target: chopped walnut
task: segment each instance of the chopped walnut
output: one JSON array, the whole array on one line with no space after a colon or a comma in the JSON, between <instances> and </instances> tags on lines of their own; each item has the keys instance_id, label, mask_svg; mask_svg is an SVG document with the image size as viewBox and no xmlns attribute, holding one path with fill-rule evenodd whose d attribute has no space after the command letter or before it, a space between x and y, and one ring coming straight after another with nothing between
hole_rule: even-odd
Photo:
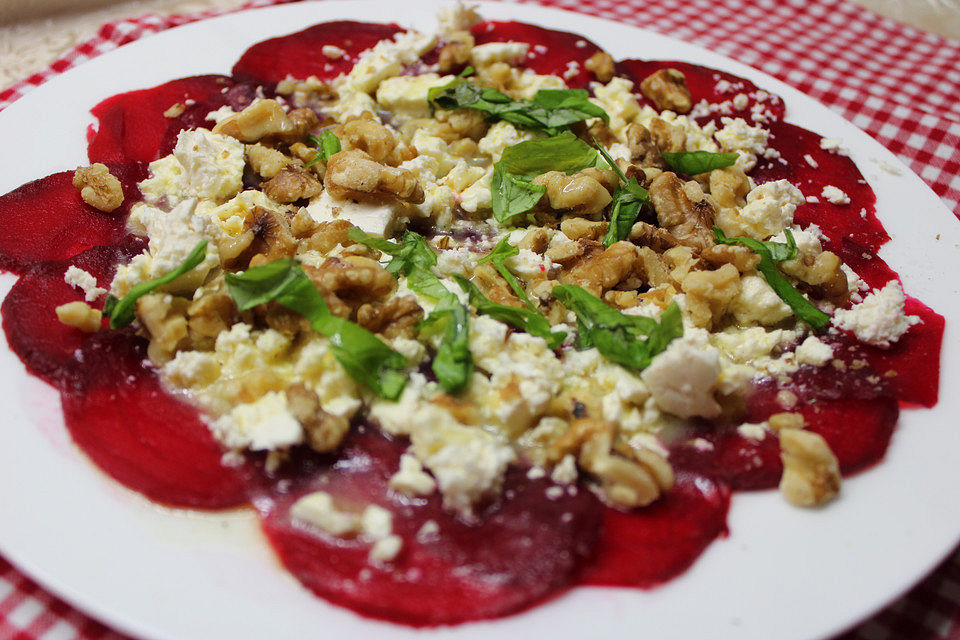
<instances>
[{"instance_id":1,"label":"chopped walnut","mask_svg":"<svg viewBox=\"0 0 960 640\"><path fill-rule=\"evenodd\" d=\"M609 290L603 296L603 301L614 307L621 309L628 309L636 306L640 304L642 300L638 291L627 291Z\"/></svg>"},{"instance_id":2,"label":"chopped walnut","mask_svg":"<svg viewBox=\"0 0 960 640\"><path fill-rule=\"evenodd\" d=\"M205 294L189 303L187 311L189 333L195 343L204 338L208 339L212 343L220 333L229 329L237 312L237 308L231 296L222 289Z\"/></svg>"},{"instance_id":3,"label":"chopped walnut","mask_svg":"<svg viewBox=\"0 0 960 640\"><path fill-rule=\"evenodd\" d=\"M685 75L677 69L667 68L658 70L644 79L640 85L640 90L654 105L660 111L669 110L679 114L688 113L692 107L692 101L690 92L685 83Z\"/></svg>"},{"instance_id":4,"label":"chopped walnut","mask_svg":"<svg viewBox=\"0 0 960 640\"><path fill-rule=\"evenodd\" d=\"M805 428L806 424L804 416L800 413L794 412L781 412L770 416L767 421L771 429L777 433L784 429L801 429Z\"/></svg>"},{"instance_id":5,"label":"chopped walnut","mask_svg":"<svg viewBox=\"0 0 960 640\"><path fill-rule=\"evenodd\" d=\"M677 152L684 151L685 147L686 133L683 127L668 122L658 117L654 117L649 123L649 131L659 151L664 152Z\"/></svg>"},{"instance_id":6,"label":"chopped walnut","mask_svg":"<svg viewBox=\"0 0 960 640\"><path fill-rule=\"evenodd\" d=\"M746 203L746 196L750 190L750 182L742 169L735 165L726 168L713 170L709 175L709 181L710 193L716 204L722 208L744 207Z\"/></svg>"},{"instance_id":7,"label":"chopped walnut","mask_svg":"<svg viewBox=\"0 0 960 640\"><path fill-rule=\"evenodd\" d=\"M693 271L687 274L682 281L682 289L686 294L687 309L693 322L697 326L709 329L724 316L730 303L740 290L740 276L738 270L733 265L727 264L714 271Z\"/></svg>"},{"instance_id":8,"label":"chopped walnut","mask_svg":"<svg viewBox=\"0 0 960 640\"><path fill-rule=\"evenodd\" d=\"M331 311L336 315L349 318L353 311L363 304L370 303L382 298L392 291L396 283L394 277L375 260L361 256L345 256L341 259L336 257L327 258L320 267L304 267L306 272L324 296Z\"/></svg>"},{"instance_id":9,"label":"chopped walnut","mask_svg":"<svg viewBox=\"0 0 960 640\"><path fill-rule=\"evenodd\" d=\"M593 73L597 81L604 83L608 82L613 78L615 71L615 64L611 55L602 51L598 51L587 59L584 63L584 67Z\"/></svg>"},{"instance_id":10,"label":"chopped walnut","mask_svg":"<svg viewBox=\"0 0 960 640\"><path fill-rule=\"evenodd\" d=\"M567 217L562 220L560 224L560 229L566 236L572 240L586 239L596 241L602 240L606 233L609 225L608 221L593 221L578 217Z\"/></svg>"},{"instance_id":11,"label":"chopped walnut","mask_svg":"<svg viewBox=\"0 0 960 640\"><path fill-rule=\"evenodd\" d=\"M138 317L150 336L148 355L151 361L158 365L166 363L186 341L188 337L188 328L186 313L189 303L186 299L159 293L152 293L143 296L136 301L136 312Z\"/></svg>"},{"instance_id":12,"label":"chopped walnut","mask_svg":"<svg viewBox=\"0 0 960 640\"><path fill-rule=\"evenodd\" d=\"M749 248L737 245L725 245L721 244L709 247L702 251L700 256L709 263L714 266L720 266L726 264L731 264L742 274L754 270L760 261L760 256Z\"/></svg>"},{"instance_id":13,"label":"chopped walnut","mask_svg":"<svg viewBox=\"0 0 960 640\"><path fill-rule=\"evenodd\" d=\"M355 244L349 237L348 232L354 226L345 220L335 220L316 224L309 236L302 239L300 246L301 251L308 250L316 250L322 253L328 253L340 244L345 247Z\"/></svg>"},{"instance_id":14,"label":"chopped walnut","mask_svg":"<svg viewBox=\"0 0 960 640\"><path fill-rule=\"evenodd\" d=\"M110 173L109 168L100 162L87 167L80 167L75 171L73 179L73 186L80 191L81 198L89 205L103 212L111 212L118 208L123 202L124 197L120 181Z\"/></svg>"},{"instance_id":15,"label":"chopped walnut","mask_svg":"<svg viewBox=\"0 0 960 640\"><path fill-rule=\"evenodd\" d=\"M577 214L592 215L599 214L612 201L612 197L605 186L593 176L588 175L583 172L570 176L560 171L551 171L534 178L532 184L540 186L546 186L546 198L551 209Z\"/></svg>"},{"instance_id":16,"label":"chopped walnut","mask_svg":"<svg viewBox=\"0 0 960 640\"><path fill-rule=\"evenodd\" d=\"M597 297L601 297L605 291L616 286L634 273L638 263L637 247L630 243L623 240L612 245L593 257L581 262L561 276L561 281L578 285Z\"/></svg>"},{"instance_id":17,"label":"chopped walnut","mask_svg":"<svg viewBox=\"0 0 960 640\"><path fill-rule=\"evenodd\" d=\"M479 286L488 298L495 303L518 307L524 306L513 291L507 282L491 263L484 263L475 268L473 274Z\"/></svg>"},{"instance_id":18,"label":"chopped walnut","mask_svg":"<svg viewBox=\"0 0 960 640\"><path fill-rule=\"evenodd\" d=\"M489 127L483 112L473 109L456 109L454 110L438 110L434 116L438 124L436 134L443 138L452 144L462 138L468 138L477 141L485 135Z\"/></svg>"},{"instance_id":19,"label":"chopped walnut","mask_svg":"<svg viewBox=\"0 0 960 640\"><path fill-rule=\"evenodd\" d=\"M163 116L169 119L177 118L184 113L186 109L186 105L181 102L177 102L172 105L166 110L164 111Z\"/></svg>"},{"instance_id":20,"label":"chopped walnut","mask_svg":"<svg viewBox=\"0 0 960 640\"><path fill-rule=\"evenodd\" d=\"M331 415L322 409L317 394L302 383L296 383L286 388L285 393L289 409L291 413L303 427L309 446L315 451L323 453L334 451L343 440L349 429L349 420L342 416Z\"/></svg>"},{"instance_id":21,"label":"chopped walnut","mask_svg":"<svg viewBox=\"0 0 960 640\"><path fill-rule=\"evenodd\" d=\"M412 296L396 296L381 304L364 304L357 310L357 323L372 332L381 334L390 339L400 336L411 337L417 324L423 319L423 310Z\"/></svg>"},{"instance_id":22,"label":"chopped walnut","mask_svg":"<svg viewBox=\"0 0 960 640\"><path fill-rule=\"evenodd\" d=\"M289 144L301 141L307 137L319 124L319 119L317 115L313 110L306 108L300 108L289 111L288 117L292 125L292 130L280 136L281 141Z\"/></svg>"},{"instance_id":23,"label":"chopped walnut","mask_svg":"<svg viewBox=\"0 0 960 640\"><path fill-rule=\"evenodd\" d=\"M439 53L438 63L438 70L442 73L447 73L458 70L469 62L472 50L475 42L472 34L468 31L453 31L447 35L447 43L442 46Z\"/></svg>"},{"instance_id":24,"label":"chopped walnut","mask_svg":"<svg viewBox=\"0 0 960 640\"><path fill-rule=\"evenodd\" d=\"M266 179L270 179L276 176L282 170L293 163L293 160L277 150L260 144L246 146L246 151L247 161L257 174Z\"/></svg>"},{"instance_id":25,"label":"chopped walnut","mask_svg":"<svg viewBox=\"0 0 960 640\"><path fill-rule=\"evenodd\" d=\"M783 271L809 286L815 296L824 298L837 305L845 305L849 300L849 284L845 273L841 268L842 262L837 255L829 251L824 251L818 254L801 253L794 259L780 263Z\"/></svg>"},{"instance_id":26,"label":"chopped walnut","mask_svg":"<svg viewBox=\"0 0 960 640\"><path fill-rule=\"evenodd\" d=\"M810 507L822 505L834 499L838 493L842 482L837 459L822 436L813 432L792 428L784 428L779 433L781 453L784 468L780 483L780 489L789 502L797 506Z\"/></svg>"},{"instance_id":27,"label":"chopped walnut","mask_svg":"<svg viewBox=\"0 0 960 640\"><path fill-rule=\"evenodd\" d=\"M324 184L334 198L341 199L365 199L392 196L414 204L423 202L424 194L414 175L408 171L383 165L374 161L363 151L349 150L336 153L329 159Z\"/></svg>"},{"instance_id":28,"label":"chopped walnut","mask_svg":"<svg viewBox=\"0 0 960 640\"><path fill-rule=\"evenodd\" d=\"M369 113L365 113L360 116L351 118L346 121L339 127L337 132L344 150L358 150L363 152L376 162L383 164L396 164L398 160L395 153L398 142L396 135L389 129L377 121Z\"/></svg>"},{"instance_id":29,"label":"chopped walnut","mask_svg":"<svg viewBox=\"0 0 960 640\"><path fill-rule=\"evenodd\" d=\"M672 172L663 172L650 185L649 190L651 202L657 214L659 225L671 233L682 244L700 250L713 245L713 235L712 228L716 212L712 203L705 197L697 183L692 181L686 184Z\"/></svg>"},{"instance_id":30,"label":"chopped walnut","mask_svg":"<svg viewBox=\"0 0 960 640\"><path fill-rule=\"evenodd\" d=\"M526 249L536 253L541 254L545 251L549 241L549 236L545 230L541 228L533 228L525 234L525 235L517 245L519 249Z\"/></svg>"},{"instance_id":31,"label":"chopped walnut","mask_svg":"<svg viewBox=\"0 0 960 640\"><path fill-rule=\"evenodd\" d=\"M638 249L638 272L642 280L651 286L656 287L666 285L670 285L672 282L667 264L659 254L649 247L643 246Z\"/></svg>"},{"instance_id":32,"label":"chopped walnut","mask_svg":"<svg viewBox=\"0 0 960 640\"><path fill-rule=\"evenodd\" d=\"M213 129L213 133L230 136L247 143L253 143L269 137L286 138L296 133L295 125L281 105L277 101L270 99L263 99L253 103L237 114L227 117L216 124Z\"/></svg>"},{"instance_id":33,"label":"chopped walnut","mask_svg":"<svg viewBox=\"0 0 960 640\"><path fill-rule=\"evenodd\" d=\"M295 256L297 249L297 242L291 233L290 222L287 216L282 213L256 207L248 217L248 230L252 232L254 237L249 247L243 255L254 255L259 254L264 256L263 263L283 258ZM250 266L255 266L251 259Z\"/></svg>"},{"instance_id":34,"label":"chopped walnut","mask_svg":"<svg viewBox=\"0 0 960 640\"><path fill-rule=\"evenodd\" d=\"M658 253L662 253L678 244L677 239L668 232L654 225L641 221L634 224L627 238L638 245L648 247Z\"/></svg>"},{"instance_id":35,"label":"chopped walnut","mask_svg":"<svg viewBox=\"0 0 960 640\"><path fill-rule=\"evenodd\" d=\"M626 134L627 144L629 148L631 161L637 162L643 167L655 167L663 169L667 168L660 151L650 131L640 123L634 122L629 127Z\"/></svg>"},{"instance_id":36,"label":"chopped walnut","mask_svg":"<svg viewBox=\"0 0 960 640\"><path fill-rule=\"evenodd\" d=\"M76 301L56 306L55 311L59 321L63 324L77 329L86 333L92 333L96 332L101 328L102 316L101 311L93 308L85 302L79 301Z\"/></svg>"},{"instance_id":37,"label":"chopped walnut","mask_svg":"<svg viewBox=\"0 0 960 640\"><path fill-rule=\"evenodd\" d=\"M294 166L287 166L269 180L261 185L264 193L273 200L280 203L289 203L304 199L309 199L320 194L323 187L317 178L300 167Z\"/></svg>"}]
</instances>

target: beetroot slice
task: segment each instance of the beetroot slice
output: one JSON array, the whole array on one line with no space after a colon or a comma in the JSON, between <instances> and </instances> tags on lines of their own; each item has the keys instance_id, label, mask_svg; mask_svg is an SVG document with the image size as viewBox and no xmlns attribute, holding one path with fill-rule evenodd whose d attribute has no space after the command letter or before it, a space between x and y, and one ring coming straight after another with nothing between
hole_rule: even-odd
<instances>
[{"instance_id":1,"label":"beetroot slice","mask_svg":"<svg viewBox=\"0 0 960 640\"><path fill-rule=\"evenodd\" d=\"M101 247L88 250L67 261L44 262L36 265L20 278L2 304L3 327L10 347L24 363L29 372L58 387L76 363L74 353L90 336L79 330L61 323L55 312L56 306L85 299L84 292L64 282L64 275L70 265L74 265L92 274L97 280L100 287L108 288L117 263L130 257L128 253L116 247ZM102 309L102 298L90 304Z\"/></svg>"},{"instance_id":2,"label":"beetroot slice","mask_svg":"<svg viewBox=\"0 0 960 640\"><path fill-rule=\"evenodd\" d=\"M416 626L450 624L499 616L524 609L572 584L583 558L592 552L599 530L602 508L594 496L582 488L572 496L567 492L554 500L546 499L547 480L529 480L520 468L508 471L504 489L509 498L502 506L491 507L478 525L466 525L442 509L439 494L413 501L388 496L387 484L406 446L362 429L345 448L339 462L318 475L315 480L285 493L275 488L269 496L254 497L254 503L264 514L263 528L285 566L303 583L320 596L362 614ZM367 561L370 544L328 537L306 525L291 523L289 507L300 496L319 489L330 493L340 508L359 508L374 502L392 511L394 532L403 538L403 548L395 560L384 566L373 566ZM417 541L417 533L428 520L439 526L439 535Z\"/></svg>"},{"instance_id":3,"label":"beetroot slice","mask_svg":"<svg viewBox=\"0 0 960 640\"><path fill-rule=\"evenodd\" d=\"M818 202L808 202L797 208L794 221L801 226L816 223L828 239L824 247L837 253L847 238L875 251L890 239L875 214L875 195L852 160L846 156L820 148L822 137L798 126L783 122L776 122L768 127L771 133L767 146L779 152L779 157L761 158L751 175L758 184L779 179L786 179L799 188L806 197L817 197ZM832 204L820 195L825 182L840 189L850 197L850 203L843 205ZM812 166L805 156L809 156L816 166Z\"/></svg>"},{"instance_id":4,"label":"beetroot slice","mask_svg":"<svg viewBox=\"0 0 960 640\"><path fill-rule=\"evenodd\" d=\"M240 108L249 104L254 95L254 88L248 85L237 88L238 83L230 77L218 75L202 75L174 80L152 88L118 94L99 103L91 111L98 121L98 126L88 133L88 156L91 162L119 162L133 160L149 162L169 153L173 146L169 142L171 130L175 142L175 134L188 126L202 125L209 127L214 123L205 120L207 114L225 105ZM163 114L179 102L187 107L178 117L168 117Z\"/></svg>"},{"instance_id":5,"label":"beetroot slice","mask_svg":"<svg viewBox=\"0 0 960 640\"><path fill-rule=\"evenodd\" d=\"M779 96L760 89L749 80L729 73L703 66L681 61L647 61L635 59L629 59L617 63L617 73L631 79L641 104L654 105L640 93L640 83L650 75L661 69L672 68L683 72L695 109L689 116L702 125L713 120L720 127L722 117L742 118L751 124L759 124L765 127L772 122L782 120L785 110L784 103ZM745 105L734 106L733 99L741 93L746 97ZM697 106L704 100L706 105Z\"/></svg>"},{"instance_id":6,"label":"beetroot slice","mask_svg":"<svg viewBox=\"0 0 960 640\"><path fill-rule=\"evenodd\" d=\"M115 211L107 213L98 210L85 203L72 183L74 171L57 173L26 184L0 197L0 226L6 231L0 235L0 268L21 274L32 265L44 261L66 259L94 246L128 245L136 240L126 231L126 220L131 204L141 197L136 183L147 176L143 163L108 164L112 174L120 180L124 190L124 203Z\"/></svg>"},{"instance_id":7,"label":"beetroot slice","mask_svg":"<svg viewBox=\"0 0 960 640\"><path fill-rule=\"evenodd\" d=\"M330 80L343 73L349 73L360 53L404 30L396 24L386 24L350 21L334 21L316 25L292 34L263 41L248 48L232 69L233 76L239 80L268 84L291 78L302 80L314 76L323 81ZM324 54L323 49L327 45L344 50L345 55L335 59Z\"/></svg>"},{"instance_id":8,"label":"beetroot slice","mask_svg":"<svg viewBox=\"0 0 960 640\"><path fill-rule=\"evenodd\" d=\"M677 474L675 486L667 495L648 507L628 512L607 509L604 514L603 534L597 546L597 555L581 581L588 585L652 587L683 573L714 539L727 534L726 517L731 492L725 484L693 473L683 472Z\"/></svg>"},{"instance_id":9,"label":"beetroot slice","mask_svg":"<svg viewBox=\"0 0 960 640\"><path fill-rule=\"evenodd\" d=\"M584 88L597 77L585 67L586 60L596 53L603 51L600 47L579 34L549 29L526 23L511 21L487 21L476 25L471 29L477 45L495 42L521 42L531 44L526 58L519 65L542 75L554 75L562 77L570 88Z\"/></svg>"},{"instance_id":10,"label":"beetroot slice","mask_svg":"<svg viewBox=\"0 0 960 640\"><path fill-rule=\"evenodd\" d=\"M99 468L118 481L154 501L177 507L213 509L233 507L246 503L246 485L240 470L224 467L221 463L223 451L201 419L196 408L171 396L164 391L156 372L145 364L145 346L144 341L116 331L102 331L86 341L77 354L77 364L62 390L62 403L67 427L74 441Z\"/></svg>"}]
</instances>

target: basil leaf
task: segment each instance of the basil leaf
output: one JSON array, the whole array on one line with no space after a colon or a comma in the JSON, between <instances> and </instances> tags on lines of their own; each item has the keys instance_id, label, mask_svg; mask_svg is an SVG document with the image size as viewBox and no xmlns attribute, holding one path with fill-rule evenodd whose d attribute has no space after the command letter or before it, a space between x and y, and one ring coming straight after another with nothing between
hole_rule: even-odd
<instances>
[{"instance_id":1,"label":"basil leaf","mask_svg":"<svg viewBox=\"0 0 960 640\"><path fill-rule=\"evenodd\" d=\"M356 242L375 248L393 257L385 269L393 275L400 273L407 275L413 267L418 266L428 269L437 264L436 256L423 236L411 231L406 231L402 237L400 244L371 236L356 227L348 229L348 237Z\"/></svg>"},{"instance_id":2,"label":"basil leaf","mask_svg":"<svg viewBox=\"0 0 960 640\"><path fill-rule=\"evenodd\" d=\"M670 168L687 175L695 175L734 165L738 157L738 153L717 153L700 150L695 151L662 152L661 155Z\"/></svg>"},{"instance_id":3,"label":"basil leaf","mask_svg":"<svg viewBox=\"0 0 960 640\"><path fill-rule=\"evenodd\" d=\"M592 147L569 132L546 139L522 142L505 149L501 159L494 167L492 183L492 206L495 219L502 224L512 223L515 218L527 212L535 206L546 191L546 187L530 184L531 179L550 171L562 171L570 175L590 167L605 167L604 162Z\"/></svg>"},{"instance_id":4,"label":"basil leaf","mask_svg":"<svg viewBox=\"0 0 960 640\"><path fill-rule=\"evenodd\" d=\"M316 156L304 165L304 169L322 160L326 163L331 156L341 151L341 144L339 138L331 131L328 130L321 133L319 138L311 134L307 136L309 143L321 149Z\"/></svg>"},{"instance_id":5,"label":"basil leaf","mask_svg":"<svg viewBox=\"0 0 960 640\"><path fill-rule=\"evenodd\" d=\"M608 247L616 242L626 239L638 217L643 204L649 202L649 192L639 184L635 177L628 179L614 160L602 146L594 140L595 146L612 170L616 172L622 184L618 188L615 192L612 199L610 224L603 240L603 245Z\"/></svg>"},{"instance_id":6,"label":"basil leaf","mask_svg":"<svg viewBox=\"0 0 960 640\"><path fill-rule=\"evenodd\" d=\"M468 108L486 112L490 120L503 120L527 129L540 130L551 136L574 123L597 117L609 123L609 115L602 109L588 100L589 94L584 89L539 90L532 101L518 101L492 87L481 87L471 83L462 74L445 85L428 90L428 101L434 106L446 109Z\"/></svg>"},{"instance_id":7,"label":"basil leaf","mask_svg":"<svg viewBox=\"0 0 960 640\"><path fill-rule=\"evenodd\" d=\"M830 316L821 311L802 295L779 270L776 263L795 258L797 251L795 241L790 230L784 230L788 244L761 241L740 237L728 238L720 228L714 226L714 239L718 244L741 245L748 247L761 257L757 269L774 291L793 311L799 318L818 330L825 328L830 323Z\"/></svg>"},{"instance_id":8,"label":"basil leaf","mask_svg":"<svg viewBox=\"0 0 960 640\"><path fill-rule=\"evenodd\" d=\"M406 359L387 345L374 334L358 325L330 313L322 295L297 262L288 258L251 268L240 274L225 273L227 289L241 311L273 301L307 318L313 328L330 339L331 352L344 369L354 380L369 387L379 396L392 400L398 398L406 383Z\"/></svg>"},{"instance_id":9,"label":"basil leaf","mask_svg":"<svg viewBox=\"0 0 960 640\"><path fill-rule=\"evenodd\" d=\"M431 368L444 391L452 394L461 391L469 383L473 370L473 359L469 347L469 315L466 309L453 294L450 294L456 302L450 306L434 311L428 319L431 322L442 321L446 323L444 334L433 360Z\"/></svg>"},{"instance_id":10,"label":"basil leaf","mask_svg":"<svg viewBox=\"0 0 960 640\"><path fill-rule=\"evenodd\" d=\"M607 168L595 149L569 132L564 132L558 135L540 140L524 141L506 148L499 163L506 172L528 180L550 171L561 171L570 175L590 167Z\"/></svg>"},{"instance_id":11,"label":"basil leaf","mask_svg":"<svg viewBox=\"0 0 960 640\"><path fill-rule=\"evenodd\" d=\"M162 286L170 283L190 271L202 262L206 255L207 240L202 240L193 248L180 266L165 275L155 279L137 284L121 299L108 295L105 301L103 313L110 318L110 327L116 329L128 326L135 318L136 303L138 299Z\"/></svg>"},{"instance_id":12,"label":"basil leaf","mask_svg":"<svg viewBox=\"0 0 960 640\"><path fill-rule=\"evenodd\" d=\"M517 217L531 210L540 200L546 190L546 186L532 185L529 181L505 171L502 165L498 162L494 167L492 182L492 207L495 219L502 224L509 224Z\"/></svg>"},{"instance_id":13,"label":"basil leaf","mask_svg":"<svg viewBox=\"0 0 960 640\"><path fill-rule=\"evenodd\" d=\"M535 312L537 311L530 300L525 290L516 277L506 266L505 262L508 258L519 254L519 249L509 244L508 236L504 236L489 254L479 259L477 264L482 264L486 262L491 262L500 274L506 281L518 298L524 303L526 307Z\"/></svg>"},{"instance_id":14,"label":"basil leaf","mask_svg":"<svg viewBox=\"0 0 960 640\"><path fill-rule=\"evenodd\" d=\"M469 315L455 294L449 291L430 269L437 264L437 259L425 238L414 232L406 231L399 244L372 237L357 228L351 228L347 234L355 241L376 248L393 257L386 269L395 275L401 273L407 277L407 285L414 291L438 301L437 309L419 324L419 329L437 323L445 323L444 332L433 361L432 368L442 388L448 393L456 393L462 390L469 382L473 369L472 355L469 350Z\"/></svg>"},{"instance_id":15,"label":"basil leaf","mask_svg":"<svg viewBox=\"0 0 960 640\"><path fill-rule=\"evenodd\" d=\"M626 315L609 306L577 285L557 285L551 292L564 306L576 314L581 346L585 348L594 347L607 358L627 368L641 370L648 366L654 356L663 351L672 340L683 335L682 315L675 301L664 311L659 322L647 317Z\"/></svg>"},{"instance_id":16,"label":"basil leaf","mask_svg":"<svg viewBox=\"0 0 960 640\"><path fill-rule=\"evenodd\" d=\"M527 333L544 338L550 349L557 349L562 343L566 336L564 332L553 332L552 327L548 319L536 311L529 308L520 308L493 302L486 297L475 284L462 276L453 275L460 286L470 297L470 301L480 315L486 315L512 326Z\"/></svg>"}]
</instances>

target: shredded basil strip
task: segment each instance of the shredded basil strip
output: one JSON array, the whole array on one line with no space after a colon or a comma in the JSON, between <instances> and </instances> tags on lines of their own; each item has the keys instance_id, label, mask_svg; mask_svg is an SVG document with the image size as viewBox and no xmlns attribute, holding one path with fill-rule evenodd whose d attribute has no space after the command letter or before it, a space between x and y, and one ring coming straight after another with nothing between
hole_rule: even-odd
<instances>
[{"instance_id":1,"label":"shredded basil strip","mask_svg":"<svg viewBox=\"0 0 960 640\"><path fill-rule=\"evenodd\" d=\"M478 314L491 317L532 335L541 337L545 339L550 349L557 349L562 343L566 336L564 332L553 332L549 320L538 312L529 308L515 307L493 302L483 294L477 286L463 276L453 275L460 286L470 297L470 302L475 308Z\"/></svg>"},{"instance_id":2,"label":"shredded basil strip","mask_svg":"<svg viewBox=\"0 0 960 640\"><path fill-rule=\"evenodd\" d=\"M795 258L797 251L795 240L790 230L786 228L785 233L788 242L786 244L760 241L750 238L738 237L728 238L720 228L714 226L714 240L719 244L735 245L739 244L752 250L760 256L760 262L757 268L774 291L793 311L799 318L818 330L825 328L830 323L830 316L820 310L799 292L779 270L776 263Z\"/></svg>"},{"instance_id":3,"label":"shredded basil strip","mask_svg":"<svg viewBox=\"0 0 960 640\"><path fill-rule=\"evenodd\" d=\"M610 221L607 232L603 240L603 245L607 247L619 241L626 239L638 217L642 206L649 201L649 192L639 184L634 176L628 180L623 172L606 150L594 139L595 146L609 166L618 176L621 183L615 192L612 199Z\"/></svg>"},{"instance_id":4,"label":"shredded basil strip","mask_svg":"<svg viewBox=\"0 0 960 640\"><path fill-rule=\"evenodd\" d=\"M437 308L417 327L421 330L437 323L442 323L444 333L431 367L442 388L448 393L458 393L468 384L473 370L473 360L469 348L469 315L457 296L449 291L431 270L438 260L424 237L412 231L406 231L398 243L373 237L355 227L348 230L348 236L355 241L377 249L393 257L386 268L391 274L405 274L410 289L438 301Z\"/></svg>"},{"instance_id":5,"label":"shredded basil strip","mask_svg":"<svg viewBox=\"0 0 960 640\"><path fill-rule=\"evenodd\" d=\"M308 142L314 146L318 147L319 151L315 157L304 165L304 168L310 167L321 160L327 162L331 156L341 151L341 143L338 137L331 131L328 130L321 133L319 138L311 134L307 136Z\"/></svg>"},{"instance_id":6,"label":"shredded basil strip","mask_svg":"<svg viewBox=\"0 0 960 640\"><path fill-rule=\"evenodd\" d=\"M653 357L663 351L672 340L683 335L682 314L675 301L663 312L659 321L647 317L627 315L609 306L579 286L573 285L558 285L552 289L553 295L568 309L577 315L580 344L582 348L596 347L603 356L629 369L642 370L649 365Z\"/></svg>"},{"instance_id":7,"label":"shredded basil strip","mask_svg":"<svg viewBox=\"0 0 960 640\"><path fill-rule=\"evenodd\" d=\"M406 359L387 345L374 334L354 323L334 315L329 310L323 297L297 261L287 258L248 269L241 274L225 273L225 279L228 290L241 311L273 301L307 318L315 331L329 337L332 354L353 379L371 388L378 396L391 400L398 398L407 381Z\"/></svg>"},{"instance_id":8,"label":"shredded basil strip","mask_svg":"<svg viewBox=\"0 0 960 640\"><path fill-rule=\"evenodd\" d=\"M470 68L446 85L431 88L428 92L428 100L431 105L444 109L467 108L485 112L490 120L502 120L527 129L542 131L550 135L555 135L572 124L596 117L609 123L609 115L600 107L588 101L589 93L583 89L539 90L532 100L518 101L492 87L482 87L470 82L464 77L464 73L474 71Z\"/></svg>"},{"instance_id":9,"label":"shredded basil strip","mask_svg":"<svg viewBox=\"0 0 960 640\"><path fill-rule=\"evenodd\" d=\"M512 290L530 311L538 312L530 300L525 290L516 277L507 267L505 263L508 258L519 254L519 248L509 244L508 236L504 236L498 243L491 252L478 260L478 264L482 264L489 261L506 281Z\"/></svg>"},{"instance_id":10,"label":"shredded basil strip","mask_svg":"<svg viewBox=\"0 0 960 640\"><path fill-rule=\"evenodd\" d=\"M735 163L738 157L738 153L719 153L702 150L694 151L662 152L661 155L669 167L686 175L695 175L731 166Z\"/></svg>"},{"instance_id":11,"label":"shredded basil strip","mask_svg":"<svg viewBox=\"0 0 960 640\"><path fill-rule=\"evenodd\" d=\"M536 205L546 191L545 186L531 184L532 179L550 171L561 171L570 175L590 167L606 168L606 165L595 149L568 131L546 139L522 142L505 149L500 161L495 164L492 182L492 207L495 219L502 224L511 224L515 218L526 213Z\"/></svg>"},{"instance_id":12,"label":"shredded basil strip","mask_svg":"<svg viewBox=\"0 0 960 640\"><path fill-rule=\"evenodd\" d=\"M111 328L116 329L128 326L135 318L136 303L138 299L162 286L170 283L194 268L204 260L206 254L207 240L202 240L191 251L181 265L174 270L156 279L137 284L121 299L109 294L105 301L103 312L110 320Z\"/></svg>"}]
</instances>

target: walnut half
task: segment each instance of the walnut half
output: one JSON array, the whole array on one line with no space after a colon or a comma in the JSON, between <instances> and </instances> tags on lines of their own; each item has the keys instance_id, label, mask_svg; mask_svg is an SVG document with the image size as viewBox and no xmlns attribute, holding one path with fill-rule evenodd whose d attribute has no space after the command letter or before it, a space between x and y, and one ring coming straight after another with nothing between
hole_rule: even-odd
<instances>
[{"instance_id":1,"label":"walnut half","mask_svg":"<svg viewBox=\"0 0 960 640\"><path fill-rule=\"evenodd\" d=\"M837 459L823 438L819 434L795 428L783 428L779 433L781 452L784 468L779 487L784 496L794 505L806 507L820 506L834 499L838 493L842 482Z\"/></svg>"},{"instance_id":2,"label":"walnut half","mask_svg":"<svg viewBox=\"0 0 960 640\"><path fill-rule=\"evenodd\" d=\"M101 211L112 212L122 204L124 198L120 180L111 174L107 166L101 163L96 163L90 166L77 168L73 178L73 186L78 189L83 200L88 204Z\"/></svg>"},{"instance_id":3,"label":"walnut half","mask_svg":"<svg viewBox=\"0 0 960 640\"><path fill-rule=\"evenodd\" d=\"M668 110L681 114L688 113L692 107L692 101L690 92L685 83L685 75L677 69L667 68L656 71L641 82L640 88L643 95L652 101L659 111Z\"/></svg>"}]
</instances>

